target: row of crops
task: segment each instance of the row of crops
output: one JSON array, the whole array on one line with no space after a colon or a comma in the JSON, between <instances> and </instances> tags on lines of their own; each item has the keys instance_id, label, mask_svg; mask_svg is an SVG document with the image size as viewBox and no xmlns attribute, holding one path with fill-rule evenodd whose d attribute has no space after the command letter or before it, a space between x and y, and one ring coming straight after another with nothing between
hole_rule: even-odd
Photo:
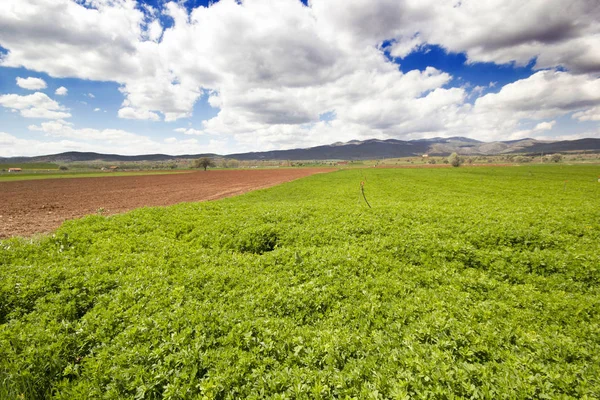
<instances>
[{"instance_id":1,"label":"row of crops","mask_svg":"<svg viewBox=\"0 0 600 400\"><path fill-rule=\"evenodd\" d=\"M362 169L323 174L227 200L143 209L116 216L92 216L67 223L53 235L32 239L10 239L0 243L0 398L110 399L369 398L600 398L600 186L597 166L531 166L500 168L414 169ZM372 209L367 206L360 191L361 181Z\"/></svg>"}]
</instances>

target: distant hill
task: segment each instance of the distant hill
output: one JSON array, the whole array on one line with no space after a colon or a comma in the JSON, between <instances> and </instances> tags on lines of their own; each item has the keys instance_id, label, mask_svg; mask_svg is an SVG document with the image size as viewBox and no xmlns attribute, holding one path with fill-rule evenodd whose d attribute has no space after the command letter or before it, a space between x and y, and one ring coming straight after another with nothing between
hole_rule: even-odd
<instances>
[{"instance_id":1,"label":"distant hill","mask_svg":"<svg viewBox=\"0 0 600 400\"><path fill-rule=\"evenodd\" d=\"M155 154L128 156L113 154L106 154L91 152L73 152L75 151L50 155L27 157L14 157L6 158L0 157L0 163L5 163L9 162L14 163L48 162L55 163L84 162L102 161L109 162L126 162L149 161L166 161L180 159L189 159L203 157L214 157L218 155L212 153L192 155L182 155L174 156L162 154Z\"/></svg>"},{"instance_id":2,"label":"distant hill","mask_svg":"<svg viewBox=\"0 0 600 400\"><path fill-rule=\"evenodd\" d=\"M423 141L380 140L372 139L363 141L354 141L346 143L337 143L330 145L319 146L305 149L298 149L247 153L233 154L226 156L240 160L349 160L406 157L427 153L430 147L430 143Z\"/></svg>"},{"instance_id":3,"label":"distant hill","mask_svg":"<svg viewBox=\"0 0 600 400\"><path fill-rule=\"evenodd\" d=\"M549 153L564 152L583 151L600 152L600 139L588 138L583 139L568 141L544 142L535 142L523 149L524 152L533 153Z\"/></svg>"},{"instance_id":4,"label":"distant hill","mask_svg":"<svg viewBox=\"0 0 600 400\"><path fill-rule=\"evenodd\" d=\"M243 160L352 160L408 157L426 154L444 156L456 152L463 155L492 155L518 153L533 154L583 151L594 152L600 152L600 139L591 138L568 141L540 141L528 138L519 140L491 142L484 142L468 138L461 137L441 138L436 138L405 141L393 139L383 140L373 139L361 141L340 142L311 148L230 154L229 155L203 154L173 156L162 154L127 156L112 154L104 154L89 152L69 152L51 155L32 157L24 157L0 158L0 163L44 162L49 163L86 162L100 161L111 162L162 161L206 157L219 157Z\"/></svg>"}]
</instances>

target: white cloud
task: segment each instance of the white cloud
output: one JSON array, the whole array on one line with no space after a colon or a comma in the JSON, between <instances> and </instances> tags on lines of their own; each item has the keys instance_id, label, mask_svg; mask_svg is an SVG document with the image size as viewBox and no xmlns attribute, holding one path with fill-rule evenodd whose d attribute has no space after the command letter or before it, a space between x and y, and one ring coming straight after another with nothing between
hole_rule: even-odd
<instances>
[{"instance_id":1,"label":"white cloud","mask_svg":"<svg viewBox=\"0 0 600 400\"><path fill-rule=\"evenodd\" d=\"M26 78L17 77L16 79L16 83L19 87L30 90L38 90L43 89L47 87L46 83L43 79L30 77Z\"/></svg>"},{"instance_id":2,"label":"white cloud","mask_svg":"<svg viewBox=\"0 0 600 400\"><path fill-rule=\"evenodd\" d=\"M68 113L59 111L48 110L48 109L32 107L32 108L21 110L20 113L23 117L28 118L54 119L70 118L72 114Z\"/></svg>"},{"instance_id":3,"label":"white cloud","mask_svg":"<svg viewBox=\"0 0 600 400\"><path fill-rule=\"evenodd\" d=\"M15 94L0 95L0 105L13 110L19 110L21 115L26 118L35 118L58 119L68 118L72 115L67 112L66 108L50 98L45 93L37 92L30 95L22 96Z\"/></svg>"},{"instance_id":4,"label":"white cloud","mask_svg":"<svg viewBox=\"0 0 600 400\"><path fill-rule=\"evenodd\" d=\"M413 37L405 40L400 39L393 44L390 49L390 56L398 58L403 58L419 48L423 43L422 39L417 35Z\"/></svg>"},{"instance_id":5,"label":"white cloud","mask_svg":"<svg viewBox=\"0 0 600 400\"><path fill-rule=\"evenodd\" d=\"M574 118L580 121L600 121L600 106L596 106L598 107L591 108L584 111L576 112L578 113L573 114L573 118Z\"/></svg>"},{"instance_id":6,"label":"white cloud","mask_svg":"<svg viewBox=\"0 0 600 400\"><path fill-rule=\"evenodd\" d=\"M87 93L86 96L93 99L94 97L95 99L95 95L91 93Z\"/></svg>"},{"instance_id":7,"label":"white cloud","mask_svg":"<svg viewBox=\"0 0 600 400\"><path fill-rule=\"evenodd\" d=\"M198 144L198 140L196 139L191 139L181 140L174 137L170 137L172 138L167 138L163 141L166 143L171 144L183 144L194 145Z\"/></svg>"},{"instance_id":8,"label":"white cloud","mask_svg":"<svg viewBox=\"0 0 600 400\"><path fill-rule=\"evenodd\" d=\"M587 138L600 138L600 130L595 130L597 131L588 131L576 134L570 134L554 136L552 138L544 137L537 137L537 139L542 140L549 140L547 139L556 140L575 140Z\"/></svg>"},{"instance_id":9,"label":"white cloud","mask_svg":"<svg viewBox=\"0 0 600 400\"><path fill-rule=\"evenodd\" d=\"M0 132L0 156L3 157L26 156L33 156L43 154L53 154L68 151L93 151L92 149L84 147L79 143L70 140L50 141L51 142L32 139L25 139L14 136L4 132Z\"/></svg>"},{"instance_id":10,"label":"white cloud","mask_svg":"<svg viewBox=\"0 0 600 400\"><path fill-rule=\"evenodd\" d=\"M579 73L600 72L600 6L596 1L582 0L531 0L524 2L517 0L466 0L441 2L437 0L404 1L390 0L356 0L349 2L342 0L313 0L312 5L317 19L326 25L325 32L329 35L343 38L344 42L369 44L396 39L391 52L397 56L402 56L415 49L421 42L439 45L450 51L466 53L470 62L486 62L528 64L532 59L536 59L536 68L562 66Z\"/></svg>"},{"instance_id":11,"label":"white cloud","mask_svg":"<svg viewBox=\"0 0 600 400\"><path fill-rule=\"evenodd\" d=\"M488 94L476 100L475 105L476 110L484 112L496 112L513 114L522 118L531 118L536 119L551 118L571 112L587 108L591 106L600 105L600 79L585 75L573 75L566 72L554 71L540 71L529 77L504 86L498 93Z\"/></svg>"},{"instance_id":12,"label":"white cloud","mask_svg":"<svg viewBox=\"0 0 600 400\"><path fill-rule=\"evenodd\" d=\"M62 107L55 101L50 98L45 94L40 92L37 92L33 94L24 96L13 94L0 95L0 105L10 108L20 110L35 107L51 109L54 110Z\"/></svg>"},{"instance_id":13,"label":"white cloud","mask_svg":"<svg viewBox=\"0 0 600 400\"><path fill-rule=\"evenodd\" d=\"M535 131L543 131L552 130L553 128L556 123L556 121L550 121L546 122L541 122L536 125L533 129Z\"/></svg>"},{"instance_id":14,"label":"white cloud","mask_svg":"<svg viewBox=\"0 0 600 400\"><path fill-rule=\"evenodd\" d=\"M514 0L501 0L485 2L471 0L461 2L459 7L443 10L438 8L435 19L428 22L437 23L441 25L422 25L430 31L424 34L428 41L440 44L451 51L466 52L470 61L504 63L515 62L520 65L524 65L536 58L536 68L563 66L575 72L600 72L600 23L598 18L600 11L598 4L587 0L533 0L525 2Z\"/></svg>"},{"instance_id":15,"label":"white cloud","mask_svg":"<svg viewBox=\"0 0 600 400\"><path fill-rule=\"evenodd\" d=\"M86 2L87 8L79 2L67 0L3 0L0 4L0 44L9 51L2 59L2 66L19 67L24 66L29 69L44 71L56 77L74 77L96 80L120 80L139 69L134 56L135 47L144 25L144 15L136 6L136 2L132 0L109 1L101 0ZM70 23L57 23L57 21L67 21Z\"/></svg>"},{"instance_id":16,"label":"white cloud","mask_svg":"<svg viewBox=\"0 0 600 400\"><path fill-rule=\"evenodd\" d=\"M153 112L147 110L143 110L135 109L131 107L126 107L119 109L118 114L119 118L130 119L144 120L159 121L160 119L159 115Z\"/></svg>"},{"instance_id":17,"label":"white cloud","mask_svg":"<svg viewBox=\"0 0 600 400\"><path fill-rule=\"evenodd\" d=\"M159 20L154 20L148 25L147 34L149 40L156 42L159 40L163 32L163 29L161 25Z\"/></svg>"},{"instance_id":18,"label":"white cloud","mask_svg":"<svg viewBox=\"0 0 600 400\"><path fill-rule=\"evenodd\" d=\"M61 120L43 122L39 125L29 125L28 130L43 133L48 139L43 142L54 143L48 149L60 148L60 143L68 143L70 149L81 151L92 151L108 153L113 152L125 155L131 155L161 153L176 155L178 154L223 153L227 151L226 141L220 140L210 140L206 143L201 143L198 139L192 138L182 140L171 138L167 140L157 141L145 136L119 129L107 129L77 128L71 123ZM14 155L49 154L49 150L40 145L35 144L35 153L25 147L37 141L21 141L13 136L6 134L5 141L15 143L15 147L11 148L9 153L0 146L0 156ZM2 136L0 136L0 143L2 143Z\"/></svg>"},{"instance_id":19,"label":"white cloud","mask_svg":"<svg viewBox=\"0 0 600 400\"><path fill-rule=\"evenodd\" d=\"M174 131L188 135L202 135L206 133L201 130L199 130L191 128L176 128L178 129L174 129Z\"/></svg>"},{"instance_id":20,"label":"white cloud","mask_svg":"<svg viewBox=\"0 0 600 400\"><path fill-rule=\"evenodd\" d=\"M550 121L548 122L541 122L534 127L533 130L536 131L548 131L552 130L556 124L556 121Z\"/></svg>"},{"instance_id":21,"label":"white cloud","mask_svg":"<svg viewBox=\"0 0 600 400\"><path fill-rule=\"evenodd\" d=\"M96 108L95 107L94 112L98 112L102 110L100 108Z\"/></svg>"},{"instance_id":22,"label":"white cloud","mask_svg":"<svg viewBox=\"0 0 600 400\"><path fill-rule=\"evenodd\" d=\"M600 104L600 79L587 75L573 75L566 72L548 71L540 71L527 78L519 80L505 86L497 93L490 93L478 98L472 108L468 109L461 115L457 115L453 123L445 125L447 129L457 135L475 133L477 139L486 140L511 140L538 135L544 130L555 132L555 123L547 120L556 118ZM535 128L522 129L533 121L538 121Z\"/></svg>"},{"instance_id":23,"label":"white cloud","mask_svg":"<svg viewBox=\"0 0 600 400\"><path fill-rule=\"evenodd\" d=\"M441 1L435 0L312 0L310 8L295 0L222 0L207 7L198 7L190 13L178 1L165 2L162 10L139 5L133 0L75 2L68 0L5 0L0 3L0 44L9 51L0 62L2 66L23 67L55 76L117 82L125 98L118 113L119 118L159 121L173 121L191 116L196 102L200 99L219 109L218 115L203 122L198 129L181 129L176 132L191 135L230 135L240 151L314 145L352 138L411 138L460 135L499 140L528 130L527 128L572 112L574 121L597 120L600 62L600 7L587 0L488 0ZM383 55L383 41L391 41L388 49L394 57L404 57L424 45L437 44L450 51L467 53L468 61L526 64L535 58L537 68L563 66L568 72L545 70L485 95L485 87L457 88L451 74L432 68L404 73ZM65 113L65 109L42 107L46 112L35 111L32 105L24 114ZM335 121L319 121L319 114L335 111ZM161 26L161 12L175 21L171 27ZM59 88L55 94L66 94L66 88ZM466 99L480 97L471 105ZM72 21L64 25L55 21Z\"/></svg>"},{"instance_id":24,"label":"white cloud","mask_svg":"<svg viewBox=\"0 0 600 400\"><path fill-rule=\"evenodd\" d=\"M43 132L52 137L59 137L80 140L92 140L101 141L105 144L111 144L116 145L121 144L135 148L137 146L151 145L153 143L149 138L131 133L123 130L115 129L105 129L101 130L88 128L78 129L73 128L73 124L61 120L42 122L39 126L33 125L29 126L30 130Z\"/></svg>"},{"instance_id":25,"label":"white cloud","mask_svg":"<svg viewBox=\"0 0 600 400\"><path fill-rule=\"evenodd\" d=\"M555 137L551 138L547 136L548 132L552 130L556 123L556 121L546 121L538 123L531 129L526 129L514 131L508 134L507 140L517 140L527 138L532 138L540 140L562 140Z\"/></svg>"},{"instance_id":26,"label":"white cloud","mask_svg":"<svg viewBox=\"0 0 600 400\"><path fill-rule=\"evenodd\" d=\"M55 92L55 96L56 95L64 96L67 95L68 91L68 89L66 87L62 86L58 88L57 88Z\"/></svg>"}]
</instances>

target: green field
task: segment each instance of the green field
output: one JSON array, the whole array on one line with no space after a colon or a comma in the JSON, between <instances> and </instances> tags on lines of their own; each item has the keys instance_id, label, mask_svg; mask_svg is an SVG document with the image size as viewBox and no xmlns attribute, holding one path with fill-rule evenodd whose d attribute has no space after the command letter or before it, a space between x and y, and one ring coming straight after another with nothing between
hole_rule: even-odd
<instances>
[{"instance_id":1,"label":"green field","mask_svg":"<svg viewBox=\"0 0 600 400\"><path fill-rule=\"evenodd\" d=\"M24 170L58 170L59 166L58 164L50 163L0 163L0 170L7 170L10 168L20 168Z\"/></svg>"},{"instance_id":2,"label":"green field","mask_svg":"<svg viewBox=\"0 0 600 400\"><path fill-rule=\"evenodd\" d=\"M189 172L191 171L171 170L150 170L148 171L125 171L121 172L111 171L100 172L96 171L69 171L61 172L39 173L30 173L26 172L16 173L7 173L0 176L0 182L5 182L27 180L52 179L69 178L80 178L116 176L128 176L151 175L172 174Z\"/></svg>"},{"instance_id":3,"label":"green field","mask_svg":"<svg viewBox=\"0 0 600 400\"><path fill-rule=\"evenodd\" d=\"M203 399L426 398L437 399L470 398L498 399L600 398L600 187L598 166L556 166L493 168L417 169L356 169L318 175L230 199L162 208L148 208L110 217L96 215L64 224L55 234L35 239L11 239L0 242L0 398L5 399ZM370 209L360 194L360 182L364 181Z\"/></svg>"}]
</instances>

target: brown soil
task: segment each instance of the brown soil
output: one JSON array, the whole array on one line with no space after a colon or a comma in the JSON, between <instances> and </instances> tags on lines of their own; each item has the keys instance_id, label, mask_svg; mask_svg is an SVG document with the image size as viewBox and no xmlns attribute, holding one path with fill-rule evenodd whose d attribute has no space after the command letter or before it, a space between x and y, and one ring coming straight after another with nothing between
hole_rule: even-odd
<instances>
[{"instance_id":1,"label":"brown soil","mask_svg":"<svg viewBox=\"0 0 600 400\"><path fill-rule=\"evenodd\" d=\"M101 211L104 214L115 214L146 206L165 206L179 203L211 200L236 195L257 189L265 188L314 174L332 171L332 169L307 168L301 169L234 170L203 171L177 174L88 178L51 179L8 182L0 182L0 238L15 236L27 236L38 233L45 233L55 230L66 220L80 217Z\"/></svg>"}]
</instances>

